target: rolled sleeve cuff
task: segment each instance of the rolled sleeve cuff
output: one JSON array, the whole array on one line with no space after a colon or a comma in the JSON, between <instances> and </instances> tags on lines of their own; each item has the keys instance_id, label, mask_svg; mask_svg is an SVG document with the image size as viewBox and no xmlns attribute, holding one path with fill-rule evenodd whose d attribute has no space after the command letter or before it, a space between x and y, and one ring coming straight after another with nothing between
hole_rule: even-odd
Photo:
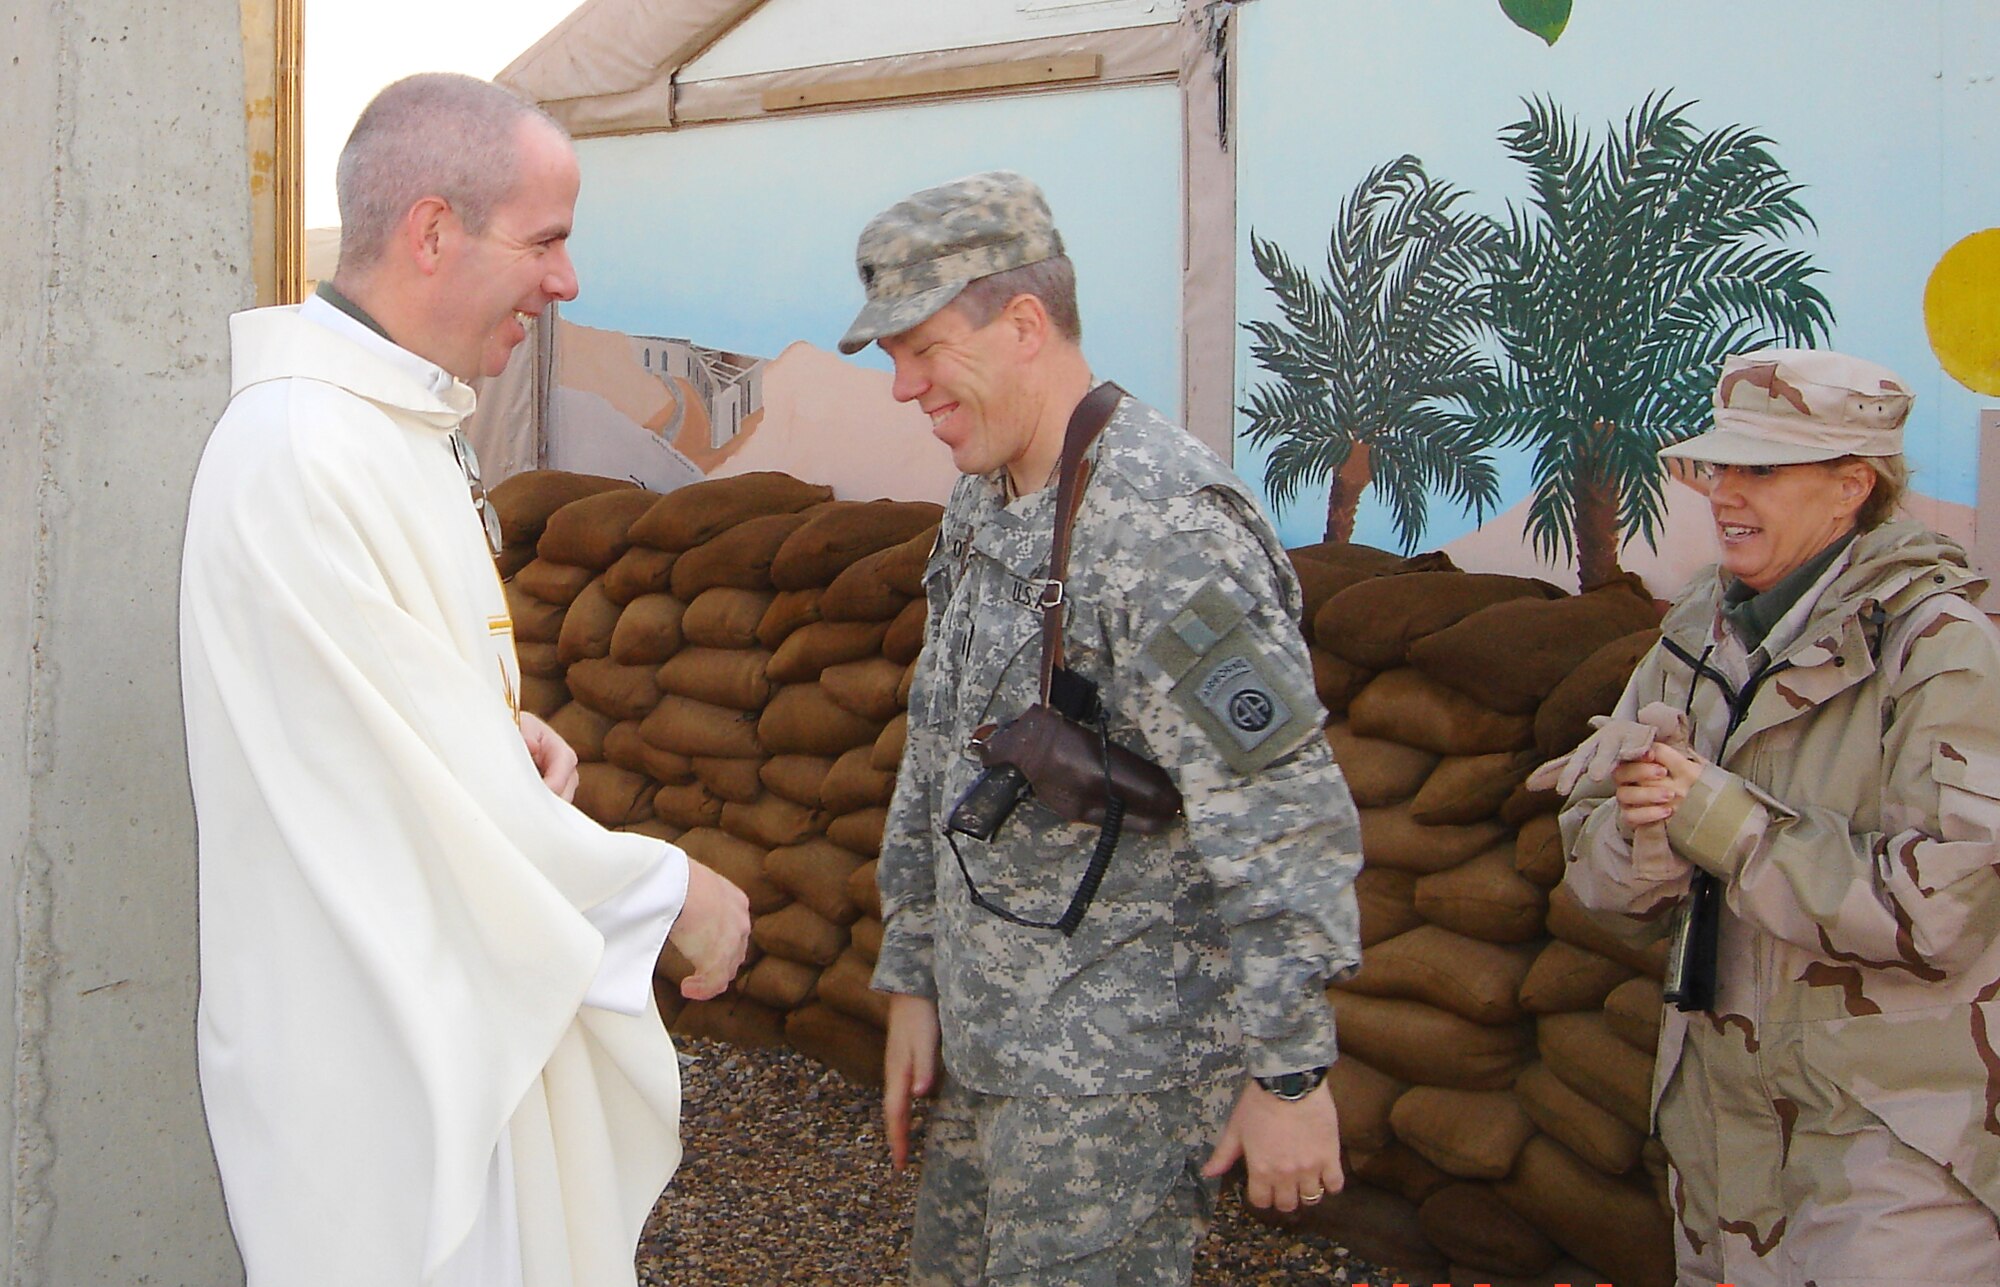
<instances>
[{"instance_id":1,"label":"rolled sleeve cuff","mask_svg":"<svg viewBox=\"0 0 2000 1287\"><path fill-rule=\"evenodd\" d=\"M918 996L936 1000L932 931L928 912L906 909L891 915L885 925L884 936L871 982L874 991Z\"/></svg>"},{"instance_id":2,"label":"rolled sleeve cuff","mask_svg":"<svg viewBox=\"0 0 2000 1287\"><path fill-rule=\"evenodd\" d=\"M1302 1009L1298 1026L1282 1037L1264 1038L1245 1035L1245 1060L1250 1076L1269 1077L1329 1065L1338 1057L1334 1010L1322 994L1315 994Z\"/></svg>"},{"instance_id":3,"label":"rolled sleeve cuff","mask_svg":"<svg viewBox=\"0 0 2000 1287\"><path fill-rule=\"evenodd\" d=\"M1774 812L1783 812L1783 808L1744 779L1715 765L1706 765L1686 797L1666 822L1667 834L1673 850L1711 874L1726 881L1736 876L1770 825Z\"/></svg>"}]
</instances>

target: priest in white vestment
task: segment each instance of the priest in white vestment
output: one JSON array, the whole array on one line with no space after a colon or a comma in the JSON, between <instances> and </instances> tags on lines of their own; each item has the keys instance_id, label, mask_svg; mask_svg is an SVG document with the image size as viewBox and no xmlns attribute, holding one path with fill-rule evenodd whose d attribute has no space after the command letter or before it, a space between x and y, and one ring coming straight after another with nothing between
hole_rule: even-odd
<instances>
[{"instance_id":1,"label":"priest in white vestment","mask_svg":"<svg viewBox=\"0 0 2000 1287\"><path fill-rule=\"evenodd\" d=\"M232 319L232 400L206 448L191 497L182 583L182 682L199 833L201 966L198 1048L203 1095L232 1225L252 1287L626 1287L640 1229L679 1160L677 1061L652 999L653 964L668 937L697 965L688 995L714 995L741 964L749 919L741 892L661 840L604 830L571 806L576 759L547 727L520 712L513 632L458 425L474 404L466 379L496 372L525 334L521 319L577 292L565 245L579 180L573 151L555 123L485 81L426 75L390 86L363 115L340 161L344 256L333 285L301 307L255 310Z\"/></svg>"}]
</instances>

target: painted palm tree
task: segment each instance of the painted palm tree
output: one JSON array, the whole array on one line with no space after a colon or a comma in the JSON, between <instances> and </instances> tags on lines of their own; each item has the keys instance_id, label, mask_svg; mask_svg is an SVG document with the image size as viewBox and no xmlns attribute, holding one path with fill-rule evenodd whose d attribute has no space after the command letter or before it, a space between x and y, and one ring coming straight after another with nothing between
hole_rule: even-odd
<instances>
[{"instance_id":1,"label":"painted palm tree","mask_svg":"<svg viewBox=\"0 0 2000 1287\"><path fill-rule=\"evenodd\" d=\"M1455 209L1463 193L1428 177L1417 157L1405 155L1372 171L1342 203L1330 233L1326 280L1316 282L1274 243L1251 234L1253 261L1268 283L1284 321L1251 321L1251 358L1277 379L1248 389L1246 433L1252 442L1272 448L1264 482L1274 506L1282 508L1322 481L1329 486L1326 539L1350 540L1360 499L1371 486L1386 503L1405 549L1414 548L1427 527L1429 497L1439 492L1480 517L1498 503L1498 478L1486 449L1492 440L1468 412L1474 400L1493 401L1498 368L1476 345L1486 325L1487 284L1500 229L1489 218Z\"/></svg>"},{"instance_id":2,"label":"painted palm tree","mask_svg":"<svg viewBox=\"0 0 2000 1287\"><path fill-rule=\"evenodd\" d=\"M1487 440L1532 442L1535 450L1528 534L1543 557L1575 556L1585 586L1617 573L1619 545L1636 534L1656 545L1665 496L1656 450L1704 428L1715 371L1724 354L1777 343L1809 346L1825 338L1833 316L1807 252L1782 246L1779 238L1814 226L1768 139L1740 125L1701 133L1686 119L1689 106L1655 94L1595 146L1551 102L1530 100L1526 118L1502 130L1501 141L1530 172L1531 204L1511 207L1489 304L1506 356L1497 398L1481 402L1479 420Z\"/></svg>"}]
</instances>

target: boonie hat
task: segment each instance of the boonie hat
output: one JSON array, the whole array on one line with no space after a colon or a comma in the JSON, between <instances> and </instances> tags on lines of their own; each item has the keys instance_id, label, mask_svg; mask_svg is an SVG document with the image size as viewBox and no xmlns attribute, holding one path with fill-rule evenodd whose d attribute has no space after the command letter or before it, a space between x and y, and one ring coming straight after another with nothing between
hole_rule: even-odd
<instances>
[{"instance_id":1,"label":"boonie hat","mask_svg":"<svg viewBox=\"0 0 2000 1287\"><path fill-rule=\"evenodd\" d=\"M857 244L856 265L868 299L837 347L850 355L883 337L899 334L920 324L948 305L972 280L1062 255L1063 243L1040 187L1016 172L996 171L973 175L918 192L875 216L864 228Z\"/></svg>"},{"instance_id":2,"label":"boonie hat","mask_svg":"<svg viewBox=\"0 0 2000 1287\"><path fill-rule=\"evenodd\" d=\"M1907 385L1890 370L1868 361L1825 350L1771 348L1726 357L1713 398L1714 428L1661 450L1658 456L1729 465L1777 465L1826 461L1846 456L1883 457L1899 455L1903 448L1903 426L1913 400Z\"/></svg>"}]
</instances>

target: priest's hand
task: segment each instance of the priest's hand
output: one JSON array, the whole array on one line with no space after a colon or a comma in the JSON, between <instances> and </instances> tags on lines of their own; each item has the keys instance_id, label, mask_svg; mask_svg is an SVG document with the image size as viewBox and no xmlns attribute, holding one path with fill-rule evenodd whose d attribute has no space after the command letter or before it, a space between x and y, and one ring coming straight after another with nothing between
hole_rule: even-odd
<instances>
[{"instance_id":1,"label":"priest's hand","mask_svg":"<svg viewBox=\"0 0 2000 1287\"><path fill-rule=\"evenodd\" d=\"M746 954L751 922L746 894L734 884L693 858L688 858L688 891L681 911L668 934L668 941L690 962L694 971L679 984L682 995L689 1000L708 1000L720 994L735 976Z\"/></svg>"},{"instance_id":2,"label":"priest's hand","mask_svg":"<svg viewBox=\"0 0 2000 1287\"><path fill-rule=\"evenodd\" d=\"M1240 1158L1246 1167L1245 1196L1253 1206L1290 1212L1302 1205L1312 1205L1344 1186L1344 1172L1340 1161L1338 1119L1329 1088L1323 1083L1297 1102L1282 1100L1248 1079L1214 1152L1203 1168L1203 1175L1219 1178Z\"/></svg>"},{"instance_id":3,"label":"priest's hand","mask_svg":"<svg viewBox=\"0 0 2000 1287\"><path fill-rule=\"evenodd\" d=\"M563 738L538 717L526 711L519 713L519 727L522 738L541 777L550 790L567 802L573 800L579 784L578 756Z\"/></svg>"},{"instance_id":4,"label":"priest's hand","mask_svg":"<svg viewBox=\"0 0 2000 1287\"><path fill-rule=\"evenodd\" d=\"M896 993L890 996L885 1047L883 1108L885 1129L894 1169L901 1170L908 1164L912 1099L930 1094L934 1088L938 1059L940 1031L936 1002L927 997Z\"/></svg>"}]
</instances>

